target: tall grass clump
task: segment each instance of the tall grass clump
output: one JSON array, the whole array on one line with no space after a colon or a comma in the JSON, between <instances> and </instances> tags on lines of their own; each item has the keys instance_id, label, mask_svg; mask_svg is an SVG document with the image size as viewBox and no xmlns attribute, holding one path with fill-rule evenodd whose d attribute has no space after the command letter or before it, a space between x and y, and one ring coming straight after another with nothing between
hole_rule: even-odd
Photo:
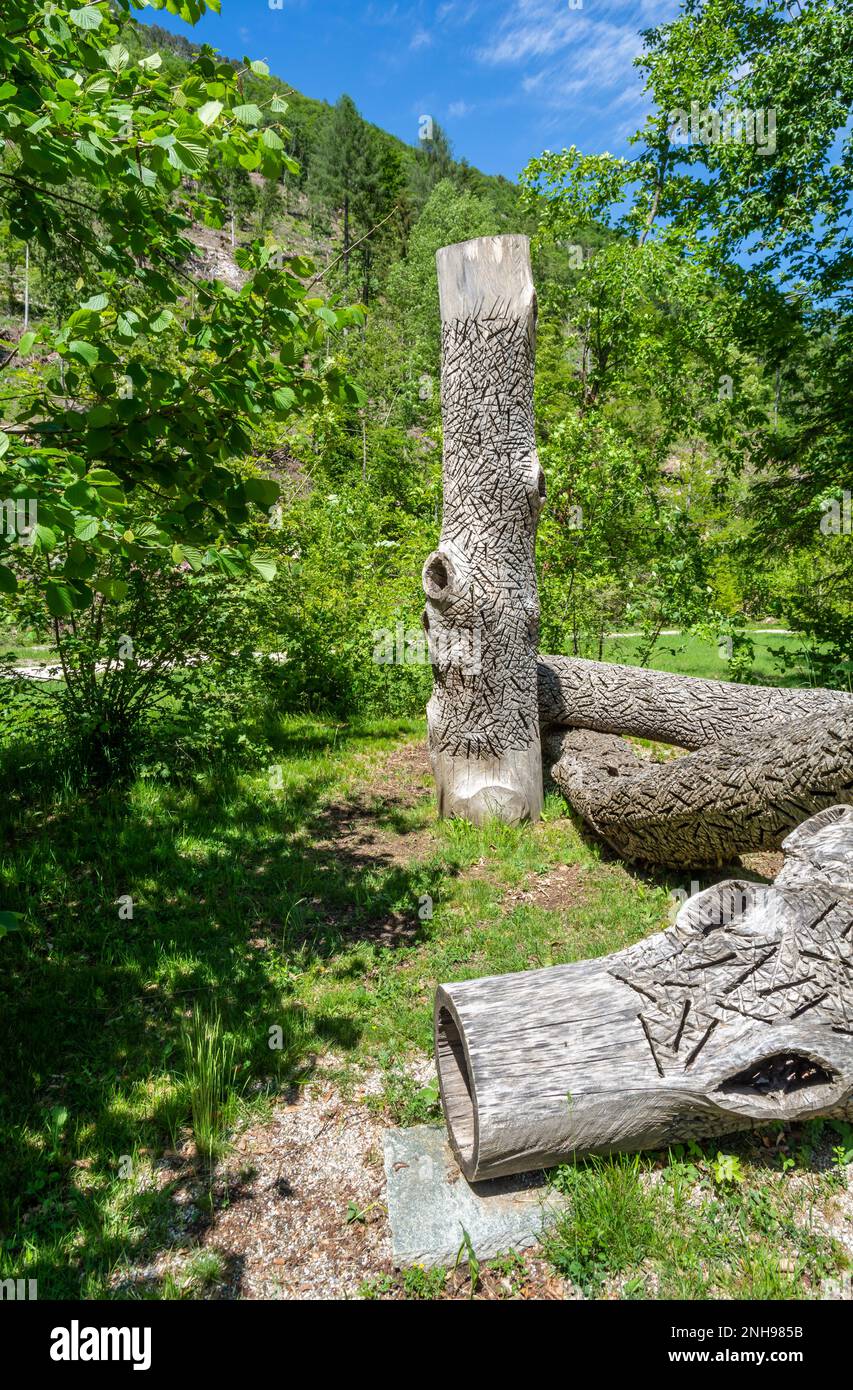
<instances>
[{"instance_id":1,"label":"tall grass clump","mask_svg":"<svg viewBox=\"0 0 853 1390\"><path fill-rule=\"evenodd\" d=\"M211 1016L195 1011L183 1029L184 1074L191 1114L192 1128L198 1154L209 1165L223 1153L225 1136L233 1120L237 1098L236 1080L237 1064L235 1041L224 1030L221 1017L217 1014Z\"/></svg>"}]
</instances>

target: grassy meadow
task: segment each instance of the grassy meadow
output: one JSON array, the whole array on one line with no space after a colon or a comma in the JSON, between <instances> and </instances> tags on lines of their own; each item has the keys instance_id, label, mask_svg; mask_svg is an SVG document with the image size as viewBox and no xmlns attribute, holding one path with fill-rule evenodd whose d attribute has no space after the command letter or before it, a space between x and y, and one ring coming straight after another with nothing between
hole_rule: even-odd
<instances>
[{"instance_id":1,"label":"grassy meadow","mask_svg":"<svg viewBox=\"0 0 853 1390\"><path fill-rule=\"evenodd\" d=\"M38 1278L40 1298L122 1297L122 1272L175 1244L173 1189L151 1180L159 1157L191 1139L199 1168L210 1172L244 1127L270 1111L282 1093L324 1075L346 1093L365 1072L379 1072L382 1084L371 1102L391 1124L440 1123L435 1085L415 1083L405 1064L430 1052L432 994L436 982L551 965L610 952L668 924L677 879L628 871L585 839L559 798L549 798L541 825L516 828L437 821L419 720L351 721L289 717L268 728L269 766L214 765L179 781L152 774L95 799L52 782L50 768L7 779L0 867L6 903L23 914L22 926L3 941L0 1215L4 1232L0 1276ZM846 1190L846 1162L853 1157L853 1133L816 1124L656 1155L593 1161L552 1175L568 1204L544 1251L555 1271L586 1296L796 1298L815 1295L845 1264L825 1214ZM378 1274L364 1283L363 1296L433 1297L450 1289L450 1274ZM196 1297L216 1288L217 1258L199 1248L182 1283L164 1277L146 1296ZM516 1288L510 1269L498 1287Z\"/></svg>"}]
</instances>

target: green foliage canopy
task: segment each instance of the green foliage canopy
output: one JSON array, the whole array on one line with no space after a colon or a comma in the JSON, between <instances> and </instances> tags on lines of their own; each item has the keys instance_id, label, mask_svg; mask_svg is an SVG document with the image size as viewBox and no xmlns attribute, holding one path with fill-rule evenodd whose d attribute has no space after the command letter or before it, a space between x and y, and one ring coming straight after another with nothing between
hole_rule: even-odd
<instances>
[{"instance_id":1,"label":"green foliage canopy","mask_svg":"<svg viewBox=\"0 0 853 1390\"><path fill-rule=\"evenodd\" d=\"M193 222L222 225L222 201L198 182L207 171L240 169L272 178L295 166L271 117L284 116L287 104L275 94L266 109L242 96L243 76L265 77L266 65L246 60L240 68L202 47L177 79L164 77L157 52L131 61L111 4L7 0L0 50L0 212L15 237L49 251L56 244L76 246L87 271L79 305L60 326L45 325L1 346L0 378L10 384L2 402L9 421L0 435L0 492L9 504L37 504L37 524L27 540L42 559L41 582L47 606L56 620L88 606L96 592L120 599L126 582L114 574L155 552L172 564L233 574L254 569L267 578L271 567L245 536L252 509L272 507L279 491L271 480L245 477L236 462L251 449L253 427L264 418L283 420L329 396L357 401L358 393L326 356L328 334L362 319L358 308L332 310L304 286L314 267L272 245L241 248L237 258L246 280L240 289L189 274ZM119 0L118 9L164 7L193 23L219 0ZM16 536L8 520L0 535L0 593L17 589Z\"/></svg>"}]
</instances>

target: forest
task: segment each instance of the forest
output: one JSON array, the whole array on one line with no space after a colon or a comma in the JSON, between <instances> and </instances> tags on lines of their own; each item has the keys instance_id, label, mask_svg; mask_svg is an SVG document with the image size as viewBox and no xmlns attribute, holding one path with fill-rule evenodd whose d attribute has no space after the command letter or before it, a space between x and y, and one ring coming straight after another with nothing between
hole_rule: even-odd
<instances>
[{"instance_id":1,"label":"forest","mask_svg":"<svg viewBox=\"0 0 853 1390\"><path fill-rule=\"evenodd\" d=\"M359 114L359 73L334 105L295 90L263 60L220 51L138 18L144 8L196 24L220 0L4 0L0 29L0 824L0 1280L37 1279L40 1299L389 1298L819 1299L844 1273L853 1245L834 1204L850 1198L853 1126L837 1117L640 1155L558 1167L548 1179L570 1206L534 1252L403 1267L389 1255L380 1161L383 1128L438 1123L439 1095L430 1059L435 985L583 960L632 944L671 921L673 904L724 876L717 868L637 869L591 837L551 786L538 827L438 819L423 736L433 674L422 622L424 559L437 548L442 520L442 331L435 253L478 237L528 236L538 304L534 399L536 447L548 490L536 540L542 652L753 686L853 693L853 205L853 7L848 0L690 0L637 40L649 111L624 156L570 147L531 151L515 182L459 158L440 120L422 115L406 144ZM338 1113L344 1156L293 1160L301 1220L270 1216L265 1185L282 1162L282 1105L291 1144ZM736 860L728 876L771 883L780 864L768 853ZM637 738L643 757L665 761L673 748Z\"/></svg>"}]
</instances>

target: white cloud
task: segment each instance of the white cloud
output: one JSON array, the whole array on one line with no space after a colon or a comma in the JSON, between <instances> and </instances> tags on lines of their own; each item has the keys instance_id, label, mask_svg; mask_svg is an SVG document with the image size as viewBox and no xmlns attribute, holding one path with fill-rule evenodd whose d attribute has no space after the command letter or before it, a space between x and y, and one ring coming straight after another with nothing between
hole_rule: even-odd
<instances>
[{"instance_id":1,"label":"white cloud","mask_svg":"<svg viewBox=\"0 0 853 1390\"><path fill-rule=\"evenodd\" d=\"M511 0L487 45L481 46L475 56L485 65L522 66L521 91L547 108L561 110L576 108L581 101L594 102L599 109L617 107L640 110L644 106L643 75L632 63L644 47L639 31L653 23L665 21L676 12L675 0L584 0L584 8L568 9L568 2L555 7L554 0Z\"/></svg>"},{"instance_id":2,"label":"white cloud","mask_svg":"<svg viewBox=\"0 0 853 1390\"><path fill-rule=\"evenodd\" d=\"M548 56L560 50L577 36L579 25L589 26L590 21L585 18L582 11L570 11L567 6L558 10L551 0L514 0L497 26L493 37L488 44L478 49L477 56L482 62L493 64L521 62L528 58Z\"/></svg>"},{"instance_id":3,"label":"white cloud","mask_svg":"<svg viewBox=\"0 0 853 1390\"><path fill-rule=\"evenodd\" d=\"M396 3L386 6L370 3L362 15L366 23L378 25L387 25L396 23L400 17L400 6Z\"/></svg>"},{"instance_id":4,"label":"white cloud","mask_svg":"<svg viewBox=\"0 0 853 1390\"><path fill-rule=\"evenodd\" d=\"M415 31L409 46L411 50L417 50L426 47L431 46L432 42L431 36L427 30L420 28Z\"/></svg>"},{"instance_id":5,"label":"white cloud","mask_svg":"<svg viewBox=\"0 0 853 1390\"><path fill-rule=\"evenodd\" d=\"M574 52L559 57L556 61L546 64L524 78L522 84L524 91L537 93L548 105L561 105L588 94L601 94L610 105L614 99L623 100L632 93L640 93L643 84L642 77L632 66L633 60L641 50L641 44L633 32L620 30L609 25L600 25L587 35L587 41Z\"/></svg>"},{"instance_id":6,"label":"white cloud","mask_svg":"<svg viewBox=\"0 0 853 1390\"><path fill-rule=\"evenodd\" d=\"M459 3L459 0L446 0L446 2L439 5L436 14L436 20L439 24L443 24L447 21L454 26L460 26L468 24L477 12L478 6L477 0L467 4Z\"/></svg>"},{"instance_id":7,"label":"white cloud","mask_svg":"<svg viewBox=\"0 0 853 1390\"><path fill-rule=\"evenodd\" d=\"M455 118L462 118L469 114L474 108L463 100L459 100L450 104L448 108L448 115Z\"/></svg>"}]
</instances>

